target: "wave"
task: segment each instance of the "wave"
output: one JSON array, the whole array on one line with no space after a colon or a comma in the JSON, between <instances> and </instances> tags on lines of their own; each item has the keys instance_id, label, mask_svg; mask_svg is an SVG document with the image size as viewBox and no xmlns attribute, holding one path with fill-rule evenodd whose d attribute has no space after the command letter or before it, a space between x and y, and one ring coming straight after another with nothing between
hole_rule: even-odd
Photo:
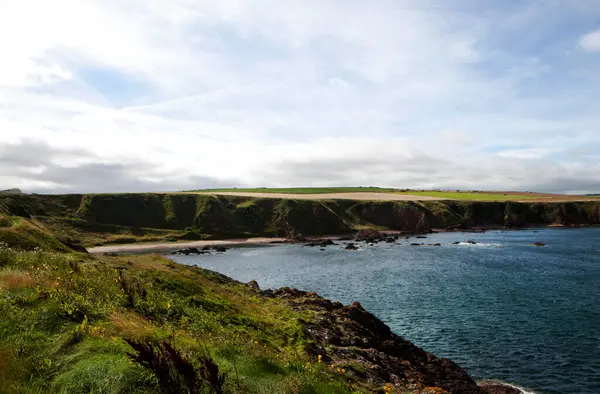
<instances>
[{"instance_id":1,"label":"wave","mask_svg":"<svg viewBox=\"0 0 600 394\"><path fill-rule=\"evenodd\" d=\"M503 247L503 244L497 243L473 243L475 244L468 242L460 242L456 245L463 245L477 247Z\"/></svg>"},{"instance_id":2,"label":"wave","mask_svg":"<svg viewBox=\"0 0 600 394\"><path fill-rule=\"evenodd\" d=\"M486 380L478 382L478 384L484 383L488 383L495 384L512 388L519 390L520 390L522 394L536 394L534 391L509 383L498 380Z\"/></svg>"}]
</instances>

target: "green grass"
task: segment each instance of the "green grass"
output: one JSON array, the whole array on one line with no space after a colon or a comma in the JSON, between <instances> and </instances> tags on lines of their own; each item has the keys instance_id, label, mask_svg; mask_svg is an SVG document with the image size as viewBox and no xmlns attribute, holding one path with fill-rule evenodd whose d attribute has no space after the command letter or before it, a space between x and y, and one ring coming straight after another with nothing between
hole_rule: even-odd
<instances>
[{"instance_id":1,"label":"green grass","mask_svg":"<svg viewBox=\"0 0 600 394\"><path fill-rule=\"evenodd\" d=\"M521 201L539 199L541 196L533 195L514 194L506 193L501 193L469 192L424 191L409 191L407 192L399 192L400 194L404 194L421 196L434 197L453 200L474 201Z\"/></svg>"},{"instance_id":2,"label":"green grass","mask_svg":"<svg viewBox=\"0 0 600 394\"><path fill-rule=\"evenodd\" d=\"M213 193L226 192L251 193L296 194L317 194L344 193L370 192L379 193L390 193L441 198L446 199L466 201L519 201L534 200L544 197L540 194L493 193L474 191L451 191L417 190L371 187L298 187L296 188L230 188L216 189L196 190L199 192ZM570 198L570 196L565 196L565 198Z\"/></svg>"},{"instance_id":3,"label":"green grass","mask_svg":"<svg viewBox=\"0 0 600 394\"><path fill-rule=\"evenodd\" d=\"M124 338L152 341L167 341L192 360L207 349L227 377L225 393L271 393L275 392L326 393L367 392L361 384L352 382L311 359L303 349L308 343L298 319L310 319L313 312L293 310L284 300L260 297L254 290L209 271L194 267L179 265L159 256L130 256L122 258L95 258L87 255L36 251L18 252L0 245L0 384L1 393L158 393L157 381L152 373L129 359L127 353L132 351Z\"/></svg>"},{"instance_id":4,"label":"green grass","mask_svg":"<svg viewBox=\"0 0 600 394\"><path fill-rule=\"evenodd\" d=\"M215 189L193 190L200 192L234 192L257 193L272 193L295 194L317 194L340 193L367 192L395 192L400 191L400 189L373 187L295 187L291 188L229 188Z\"/></svg>"}]
</instances>

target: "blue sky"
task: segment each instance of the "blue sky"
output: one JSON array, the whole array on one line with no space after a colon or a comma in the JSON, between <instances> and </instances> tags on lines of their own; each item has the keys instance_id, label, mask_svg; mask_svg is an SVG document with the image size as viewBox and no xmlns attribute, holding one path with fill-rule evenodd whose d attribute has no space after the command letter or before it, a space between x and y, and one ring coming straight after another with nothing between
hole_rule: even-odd
<instances>
[{"instance_id":1,"label":"blue sky","mask_svg":"<svg viewBox=\"0 0 600 394\"><path fill-rule=\"evenodd\" d=\"M600 0L492 1L460 0L293 1L125 0L57 1L0 0L0 127L0 188L16 187L38 192L147 191L226 186L284 186L375 185L414 188L510 189L581 193L600 192Z\"/></svg>"}]
</instances>

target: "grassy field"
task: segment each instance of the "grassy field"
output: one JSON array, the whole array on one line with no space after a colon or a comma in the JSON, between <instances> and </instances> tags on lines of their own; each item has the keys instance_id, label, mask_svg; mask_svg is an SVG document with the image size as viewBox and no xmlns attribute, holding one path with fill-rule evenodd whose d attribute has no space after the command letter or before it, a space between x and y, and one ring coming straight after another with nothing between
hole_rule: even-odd
<instances>
[{"instance_id":1,"label":"grassy field","mask_svg":"<svg viewBox=\"0 0 600 394\"><path fill-rule=\"evenodd\" d=\"M379 193L399 192L400 189L374 187L293 187L291 188L231 188L213 189L193 190L199 192L213 192L217 193L222 192L257 193L272 193L295 194L319 194L342 193L372 192Z\"/></svg>"},{"instance_id":2,"label":"grassy field","mask_svg":"<svg viewBox=\"0 0 600 394\"><path fill-rule=\"evenodd\" d=\"M439 191L411 191L407 192L397 192L403 194L432 197L436 197L442 199L469 201L520 201L533 200L542 198L542 195L532 194L527 195L523 194L499 193L473 192L461 192Z\"/></svg>"},{"instance_id":3,"label":"grassy field","mask_svg":"<svg viewBox=\"0 0 600 394\"><path fill-rule=\"evenodd\" d=\"M582 196L577 196L554 194L515 192L466 191L415 190L372 187L323 187L319 188L307 187L299 187L297 188L231 188L215 189L197 190L197 192L208 193L240 193L241 196L245 193L282 194L310 195L314 194L316 200L322 194L361 193L388 193L405 195L409 196L430 197L444 199L467 201L562 201L588 200L600 197L592 195Z\"/></svg>"},{"instance_id":4,"label":"grassy field","mask_svg":"<svg viewBox=\"0 0 600 394\"><path fill-rule=\"evenodd\" d=\"M37 251L19 252L0 246L0 384L0 393L162 393L157 373L132 360L128 355L135 353L126 340L133 340L143 343L167 343L195 364L208 357L225 377L224 393L336 393L367 392L366 388L307 356L303 349L307 343L297 319L310 319L306 312L296 312L279 299L257 299L257 293L249 287L196 267L181 266L159 256L130 256L124 259ZM209 389L195 392L216 392Z\"/></svg>"}]
</instances>

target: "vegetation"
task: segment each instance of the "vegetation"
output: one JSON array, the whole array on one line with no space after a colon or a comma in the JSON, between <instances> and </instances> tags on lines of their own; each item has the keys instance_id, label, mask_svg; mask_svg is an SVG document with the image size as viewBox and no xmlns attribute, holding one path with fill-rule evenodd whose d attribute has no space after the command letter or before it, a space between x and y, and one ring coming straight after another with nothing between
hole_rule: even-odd
<instances>
[{"instance_id":1,"label":"vegetation","mask_svg":"<svg viewBox=\"0 0 600 394\"><path fill-rule=\"evenodd\" d=\"M298 322L299 318L310 319L306 312L295 312L281 300L260 298L255 290L210 271L179 265L158 256L142 256L122 258L94 258L84 254L13 250L3 245L0 249L0 385L2 393L119 393L164 392L200 392L254 393L289 392L324 393L364 392L367 388L343 375L332 371L303 351L309 345Z\"/></svg>"},{"instance_id":2,"label":"vegetation","mask_svg":"<svg viewBox=\"0 0 600 394\"><path fill-rule=\"evenodd\" d=\"M30 250L36 247L43 249L81 250L79 245L90 246L115 243L150 242L174 242L188 240L239 238L299 234L310 236L346 234L361 229L396 230L415 232L427 231L433 228L468 228L474 226L508 226L600 224L600 201L566 202L490 202L449 200L413 202L405 201L303 200L196 194L148 194L59 195L55 196L27 195L0 196L0 240L12 246Z\"/></svg>"},{"instance_id":3,"label":"vegetation","mask_svg":"<svg viewBox=\"0 0 600 394\"><path fill-rule=\"evenodd\" d=\"M318 194L341 193L366 192L376 192L380 193L389 192L397 192L401 189L374 187L362 187L303 187L281 188L231 188L209 189L193 190L200 192L234 192L257 193L272 193L295 194Z\"/></svg>"}]
</instances>

